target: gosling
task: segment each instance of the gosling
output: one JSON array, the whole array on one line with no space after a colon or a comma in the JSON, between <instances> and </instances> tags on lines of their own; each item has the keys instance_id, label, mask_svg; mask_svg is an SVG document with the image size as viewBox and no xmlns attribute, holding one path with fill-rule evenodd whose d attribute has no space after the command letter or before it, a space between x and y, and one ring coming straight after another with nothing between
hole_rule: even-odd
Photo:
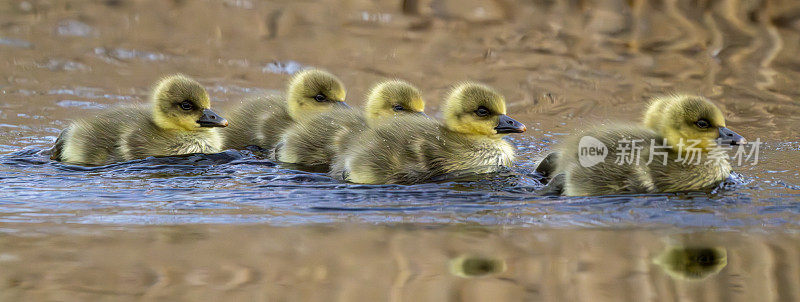
<instances>
[{"instance_id":1,"label":"gosling","mask_svg":"<svg viewBox=\"0 0 800 302\"><path fill-rule=\"evenodd\" d=\"M409 184L427 181L457 172L467 171L477 173L490 173L513 164L515 153L514 146L501 138L510 133L521 133L526 130L526 126L506 115L506 105L502 95L488 86L476 83L466 82L458 85L450 92L443 105L444 123L420 116L403 116L369 129L352 141L346 149L334 157L330 174L335 178L356 183L375 184L395 183L402 184Z\"/></svg>"},{"instance_id":2,"label":"gosling","mask_svg":"<svg viewBox=\"0 0 800 302\"><path fill-rule=\"evenodd\" d=\"M569 196L582 196L630 193L646 193L700 191L713 189L730 176L732 169L727 157L720 147L745 144L745 138L726 127L726 122L720 109L704 97L689 95L672 95L654 98L644 115L644 125L615 125L595 128L570 138L549 158L556 163L552 167L555 177L547 187L562 187L555 190ZM590 144L606 147L605 158L594 161L579 156L580 146Z\"/></svg>"},{"instance_id":3,"label":"gosling","mask_svg":"<svg viewBox=\"0 0 800 302\"><path fill-rule=\"evenodd\" d=\"M245 101L230 113L231 126L223 132L225 149L244 149L250 146L257 146L265 150L272 150L280 139L283 133L296 122L309 118L337 107L347 107L345 100L346 91L341 81L334 75L324 71L315 69L307 69L296 74L289 82L285 97L276 95L262 96Z\"/></svg>"},{"instance_id":4,"label":"gosling","mask_svg":"<svg viewBox=\"0 0 800 302\"><path fill-rule=\"evenodd\" d=\"M126 106L109 110L91 118L76 120L61 133L56 141L51 158L67 163L86 165L100 165L155 156L165 156L196 153L219 153L222 149L222 138L216 128L227 126L228 122L210 109L210 100L206 91L197 81L182 75L174 75L162 78L152 93L150 105Z\"/></svg>"},{"instance_id":5,"label":"gosling","mask_svg":"<svg viewBox=\"0 0 800 302\"><path fill-rule=\"evenodd\" d=\"M306 166L329 166L335 153L341 152L361 133L369 127L373 127L394 117L409 114L424 115L424 102L418 89L406 82L398 80L381 82L373 88L368 95L365 107L365 112L349 108L337 109L319 114L312 118L296 123L285 133L275 149L275 156L278 161L298 164Z\"/></svg>"}]
</instances>

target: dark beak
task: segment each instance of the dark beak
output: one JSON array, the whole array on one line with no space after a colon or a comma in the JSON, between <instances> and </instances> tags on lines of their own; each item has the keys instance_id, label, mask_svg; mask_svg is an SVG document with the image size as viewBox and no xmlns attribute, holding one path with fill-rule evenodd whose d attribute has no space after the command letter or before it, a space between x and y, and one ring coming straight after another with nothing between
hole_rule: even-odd
<instances>
[{"instance_id":1,"label":"dark beak","mask_svg":"<svg viewBox=\"0 0 800 302\"><path fill-rule=\"evenodd\" d=\"M336 104L337 105L341 107L342 108L351 108L346 102L342 101L337 101Z\"/></svg>"},{"instance_id":2,"label":"dark beak","mask_svg":"<svg viewBox=\"0 0 800 302\"><path fill-rule=\"evenodd\" d=\"M203 116L196 122L202 127L224 127L228 126L228 121L215 113L209 109L203 109Z\"/></svg>"},{"instance_id":3,"label":"dark beak","mask_svg":"<svg viewBox=\"0 0 800 302\"><path fill-rule=\"evenodd\" d=\"M725 127L718 127L719 135L718 139L721 145L743 145L747 143L746 139L737 133Z\"/></svg>"},{"instance_id":4,"label":"dark beak","mask_svg":"<svg viewBox=\"0 0 800 302\"><path fill-rule=\"evenodd\" d=\"M506 115L499 115L499 121L498 125L494 128L498 134L511 133L521 133L527 130L525 125L521 123Z\"/></svg>"},{"instance_id":5,"label":"dark beak","mask_svg":"<svg viewBox=\"0 0 800 302\"><path fill-rule=\"evenodd\" d=\"M417 112L418 114L426 118L429 118L429 116L425 113L421 111L422 112Z\"/></svg>"}]
</instances>

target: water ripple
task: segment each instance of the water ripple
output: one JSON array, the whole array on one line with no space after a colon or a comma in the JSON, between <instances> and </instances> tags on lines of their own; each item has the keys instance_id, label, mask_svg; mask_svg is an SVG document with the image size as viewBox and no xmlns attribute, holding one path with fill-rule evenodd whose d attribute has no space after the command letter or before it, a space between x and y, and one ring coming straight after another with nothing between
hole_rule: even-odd
<instances>
[{"instance_id":1,"label":"water ripple","mask_svg":"<svg viewBox=\"0 0 800 302\"><path fill-rule=\"evenodd\" d=\"M75 166L52 161L47 158L47 150L27 149L0 157L0 184L0 211L3 220L35 222L50 220L78 223L138 224L143 223L241 223L264 222L279 224L313 223L322 221L355 220L373 223L390 223L400 218L445 223L455 222L488 224L598 227L673 225L699 227L735 228L767 224L800 226L798 194L756 202L750 196L736 192L741 177L732 177L732 185L723 185L715 194L694 193L589 197L546 197L536 195L541 184L528 169L516 168L489 175L469 175L468 179L453 179L418 185L365 185L340 183L322 173L307 172L266 160L249 151L227 151L211 155L195 154L180 156L151 158L95 167ZM355 217L348 213L365 213ZM224 212L232 210L240 216ZM169 211L173 216L158 213ZM284 214L275 217L275 210ZM23 213L37 213L34 217Z\"/></svg>"}]
</instances>

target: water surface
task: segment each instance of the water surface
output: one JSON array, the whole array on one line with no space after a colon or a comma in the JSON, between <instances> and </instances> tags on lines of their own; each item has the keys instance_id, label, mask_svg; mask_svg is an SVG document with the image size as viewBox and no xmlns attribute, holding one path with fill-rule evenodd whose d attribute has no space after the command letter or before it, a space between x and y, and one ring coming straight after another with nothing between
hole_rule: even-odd
<instances>
[{"instance_id":1,"label":"water surface","mask_svg":"<svg viewBox=\"0 0 800 302\"><path fill-rule=\"evenodd\" d=\"M797 231L800 227L800 102L800 4L793 1L324 1L275 1L266 3L246 1L136 1L72 2L16 1L0 5L0 232L1 300L165 299L202 297L299 299L384 300L484 300L490 298L572 300L797 300ZM348 103L359 106L370 86L383 79L401 78L419 86L428 104L426 111L435 118L446 89L459 80L478 80L498 88L506 96L510 116L528 125L529 132L508 137L518 149L518 166L499 173L473 179L407 186L342 184L324 175L276 163L248 151L228 151L220 154L147 159L91 168L56 163L41 154L71 119L89 116L113 105L146 102L153 83L160 77L177 71L194 77L207 87L221 115L248 95L280 92L291 74L306 66L324 68L340 76L348 88ZM715 192L581 198L542 197L532 168L567 132L611 121L637 121L650 96L673 92L699 93L710 98L725 112L729 127L751 140L763 141L758 161L735 166L736 176ZM665 250L684 245L726 250L726 265L700 280L680 278L653 261ZM452 264L474 256L476 270L487 275L475 276L452 270Z\"/></svg>"}]
</instances>

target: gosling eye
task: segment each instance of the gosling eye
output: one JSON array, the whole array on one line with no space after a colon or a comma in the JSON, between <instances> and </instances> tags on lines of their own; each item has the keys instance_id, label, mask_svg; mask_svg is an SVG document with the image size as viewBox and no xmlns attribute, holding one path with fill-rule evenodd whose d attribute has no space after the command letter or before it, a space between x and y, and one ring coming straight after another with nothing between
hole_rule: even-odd
<instances>
[{"instance_id":1,"label":"gosling eye","mask_svg":"<svg viewBox=\"0 0 800 302\"><path fill-rule=\"evenodd\" d=\"M321 94L317 94L314 98L317 102L323 102L327 101L327 97L325 95Z\"/></svg>"},{"instance_id":2,"label":"gosling eye","mask_svg":"<svg viewBox=\"0 0 800 302\"><path fill-rule=\"evenodd\" d=\"M473 112L478 116L481 117L485 117L489 115L490 113L490 111L486 108L482 106Z\"/></svg>"},{"instance_id":3,"label":"gosling eye","mask_svg":"<svg viewBox=\"0 0 800 302\"><path fill-rule=\"evenodd\" d=\"M185 100L179 104L180 108L187 111L194 109L194 105L191 101L187 100Z\"/></svg>"},{"instance_id":4,"label":"gosling eye","mask_svg":"<svg viewBox=\"0 0 800 302\"><path fill-rule=\"evenodd\" d=\"M710 123L706 120L705 119L701 119L696 122L695 123L696 126L702 129L705 129L710 127Z\"/></svg>"},{"instance_id":5,"label":"gosling eye","mask_svg":"<svg viewBox=\"0 0 800 302\"><path fill-rule=\"evenodd\" d=\"M394 104L392 109L396 112L402 111L406 109L401 105L397 104Z\"/></svg>"}]
</instances>

